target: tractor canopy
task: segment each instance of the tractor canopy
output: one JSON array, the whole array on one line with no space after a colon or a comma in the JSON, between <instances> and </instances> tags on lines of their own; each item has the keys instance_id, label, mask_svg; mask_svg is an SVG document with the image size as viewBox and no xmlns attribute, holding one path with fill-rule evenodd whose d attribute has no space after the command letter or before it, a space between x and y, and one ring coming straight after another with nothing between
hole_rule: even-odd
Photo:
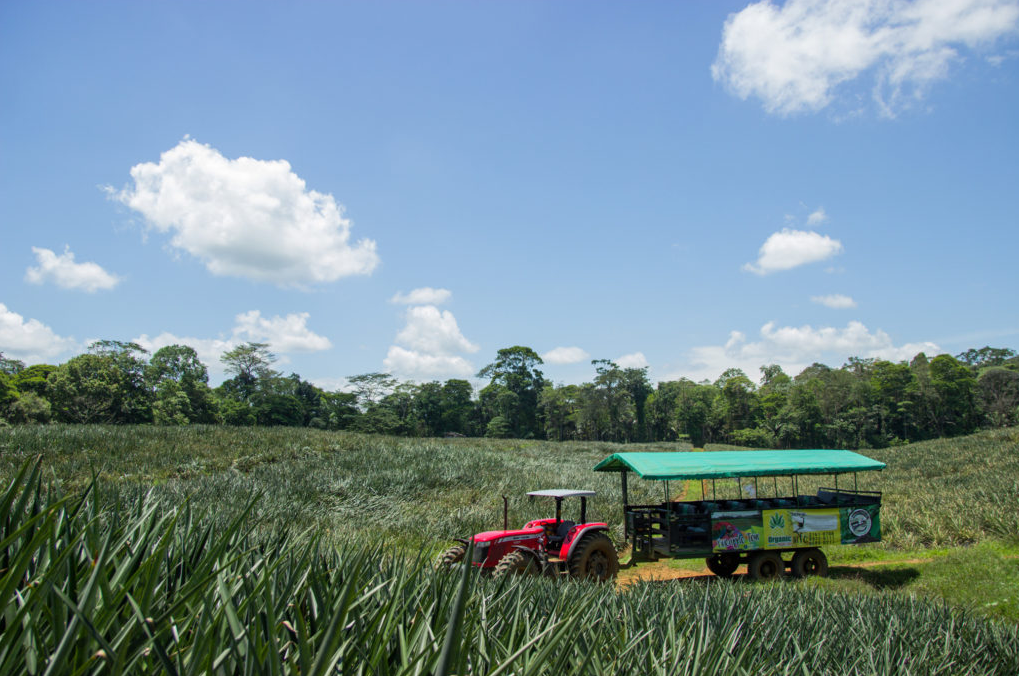
<instances>
[{"instance_id":1,"label":"tractor canopy","mask_svg":"<svg viewBox=\"0 0 1019 676\"><path fill-rule=\"evenodd\" d=\"M884 469L886 464L848 450L772 450L766 451L649 452L630 452L616 453L604 459L594 467L594 471L609 472L624 472L633 471L645 479L662 481L818 474L840 474Z\"/></svg>"},{"instance_id":2,"label":"tractor canopy","mask_svg":"<svg viewBox=\"0 0 1019 676\"><path fill-rule=\"evenodd\" d=\"M548 489L529 492L527 494L528 496L539 497L550 497L562 499L573 497L588 497L596 495L595 491L585 490L557 489Z\"/></svg>"}]
</instances>

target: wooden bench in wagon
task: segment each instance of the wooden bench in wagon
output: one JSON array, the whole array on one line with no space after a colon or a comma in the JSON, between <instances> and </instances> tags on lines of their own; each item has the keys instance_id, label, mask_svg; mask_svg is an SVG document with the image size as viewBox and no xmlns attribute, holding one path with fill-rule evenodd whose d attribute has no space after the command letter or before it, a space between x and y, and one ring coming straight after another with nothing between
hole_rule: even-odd
<instances>
[{"instance_id":1,"label":"wooden bench in wagon","mask_svg":"<svg viewBox=\"0 0 1019 676\"><path fill-rule=\"evenodd\" d=\"M731 576L741 564L746 564L752 579L774 579L784 574L787 568L797 577L827 574L828 563L821 545L856 544L880 541L881 492L858 490L857 472L883 470L885 464L848 450L790 450L782 451L635 452L613 454L596 465L595 471L620 473L625 517L625 536L635 557L705 558L708 568L718 576ZM664 482L664 502L650 505L629 505L627 482L630 471L644 479ZM705 488L703 499L695 501L670 501L669 481L710 481L710 500ZM799 479L806 475L833 475L832 486L818 488L815 494L804 495L799 492ZM735 478L735 490L730 500L715 493L716 481ZM779 491L779 479L791 488L784 494Z\"/></svg>"}]
</instances>

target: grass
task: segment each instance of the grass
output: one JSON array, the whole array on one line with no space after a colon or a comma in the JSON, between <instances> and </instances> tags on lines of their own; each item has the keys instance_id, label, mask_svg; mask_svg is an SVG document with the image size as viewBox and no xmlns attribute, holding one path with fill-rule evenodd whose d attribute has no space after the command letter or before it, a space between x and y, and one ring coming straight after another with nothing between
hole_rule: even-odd
<instances>
[{"instance_id":1,"label":"grass","mask_svg":"<svg viewBox=\"0 0 1019 676\"><path fill-rule=\"evenodd\" d=\"M512 524L545 515L550 505L524 497L529 489L557 487L593 488L600 494L591 502L591 516L617 525L613 537L621 540L620 487L616 476L589 471L604 456L623 449L680 450L683 444L630 445L473 439L407 439L288 428L47 426L0 429L0 478L9 476L24 461L41 455L47 476L68 491L79 490L97 474L100 484L130 498L149 491L176 504L187 498L196 506L243 504L252 491L264 494L258 514L266 521L298 522L340 539L365 536L400 546L437 549L448 539L501 524L501 495L509 496ZM909 550L970 545L988 539L1019 540L1019 427L865 453L888 463L884 472L859 474L859 488L884 491L882 522L885 548ZM630 480L631 500L660 501L660 483ZM801 492L813 491L813 483L805 480L800 483ZM719 494L736 489L718 481ZM814 484L831 484L831 477L822 476ZM688 482L687 491L696 492L697 482ZM766 496L771 488L764 481L760 491Z\"/></svg>"}]
</instances>

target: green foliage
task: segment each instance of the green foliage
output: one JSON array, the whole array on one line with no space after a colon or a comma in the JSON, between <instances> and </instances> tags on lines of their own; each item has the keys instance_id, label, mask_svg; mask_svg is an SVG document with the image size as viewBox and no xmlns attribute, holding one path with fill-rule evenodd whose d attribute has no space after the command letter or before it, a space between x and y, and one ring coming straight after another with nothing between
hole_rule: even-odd
<instances>
[{"instance_id":1,"label":"green foliage","mask_svg":"<svg viewBox=\"0 0 1019 676\"><path fill-rule=\"evenodd\" d=\"M506 398L497 406L495 414L504 418L513 436L519 438L528 438L540 436L541 428L537 415L538 399L545 383L543 374L537 367L544 362L532 348L521 346L499 349L496 360L478 371L477 378L491 378L490 388L497 388L495 400L505 391L517 397L508 408ZM483 408L486 402L482 401Z\"/></svg>"},{"instance_id":2,"label":"green foliage","mask_svg":"<svg viewBox=\"0 0 1019 676\"><path fill-rule=\"evenodd\" d=\"M52 416L51 406L49 401L30 391L23 394L9 406L8 413L11 423L28 424L45 424L49 422Z\"/></svg>"},{"instance_id":3,"label":"green foliage","mask_svg":"<svg viewBox=\"0 0 1019 676\"><path fill-rule=\"evenodd\" d=\"M91 346L88 353L74 357L51 373L48 379L47 395L50 400L55 416L59 421L84 424L95 423L115 423L124 424L151 421L151 394L144 382L145 362L139 357L146 352L137 344L112 341L98 341Z\"/></svg>"},{"instance_id":4,"label":"green foliage","mask_svg":"<svg viewBox=\"0 0 1019 676\"><path fill-rule=\"evenodd\" d=\"M58 367L46 364L36 364L27 367L21 370L13 376L12 381L14 385L22 394L31 392L41 397L46 397L47 381L50 374L54 372Z\"/></svg>"}]
</instances>

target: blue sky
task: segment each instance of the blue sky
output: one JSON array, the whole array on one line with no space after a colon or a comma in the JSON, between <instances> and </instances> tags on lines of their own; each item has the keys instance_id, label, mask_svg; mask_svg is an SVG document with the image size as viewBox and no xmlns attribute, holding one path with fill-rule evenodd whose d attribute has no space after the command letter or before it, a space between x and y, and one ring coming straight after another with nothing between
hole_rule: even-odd
<instances>
[{"instance_id":1,"label":"blue sky","mask_svg":"<svg viewBox=\"0 0 1019 676\"><path fill-rule=\"evenodd\" d=\"M592 379L591 358L648 367L652 380L713 378L734 365L756 379L762 364L779 363L791 374L817 360L838 367L851 355L909 360L917 351L956 353L985 345L1019 348L1019 233L1019 1L949 0L915 2L794 0L786 3L428 2L389 3L7 2L0 10L0 352L30 362L61 363L95 339L136 340L151 350L176 341L194 346L219 380L218 354L247 339L271 343L281 368L333 389L347 376L381 369L415 381L470 376L511 345L528 345L545 357L545 375L560 383Z\"/></svg>"}]
</instances>

